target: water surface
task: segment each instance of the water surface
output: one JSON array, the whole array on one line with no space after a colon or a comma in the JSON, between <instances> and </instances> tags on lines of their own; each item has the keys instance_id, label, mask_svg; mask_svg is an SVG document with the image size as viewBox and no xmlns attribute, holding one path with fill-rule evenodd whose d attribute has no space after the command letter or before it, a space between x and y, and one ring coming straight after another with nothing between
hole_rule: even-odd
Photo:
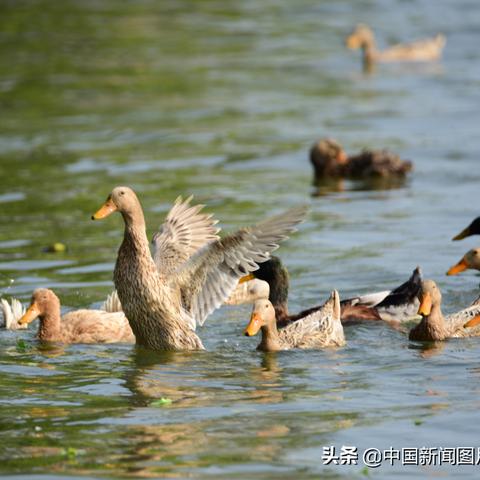
<instances>
[{"instance_id":1,"label":"water surface","mask_svg":"<svg viewBox=\"0 0 480 480\"><path fill-rule=\"evenodd\" d=\"M66 309L99 305L112 288L112 270L123 227L119 216L96 224L88 220L115 184L129 184L139 193L152 235L177 196L192 194L220 219L226 231L303 202L312 205L308 219L279 253L292 274L291 311L322 302L334 287L344 296L393 287L404 281L417 264L443 288L445 312L463 307L477 295L479 279L473 272L449 279L444 273L476 240L451 243L450 238L478 215L479 178L480 10L476 2L411 0L317 2L312 0L223 2L217 1L59 2L3 2L0 8L0 293L27 301L34 287L55 287ZM48 346L35 341L34 330L0 333L1 473L29 478L127 477L208 478L332 478L449 476L476 478L476 467L440 466L379 467L322 465L323 446L376 448L478 446L478 339L451 341L432 349L408 341L405 335L384 325L352 327L346 331L348 346L335 350L267 355L255 352L256 340L240 336L250 314L247 308L221 308L199 332L208 350L200 353L156 354L126 345ZM377 190L346 182L342 191L324 191L314 198L307 152L314 139L335 136L350 153L365 147L388 147L416 163L410 180L393 188ZM444 33L448 40L443 63L430 65L383 66L367 77L361 72L359 53L346 51L342 40L358 20L374 25L380 44ZM64 242L68 251L56 255L42 252L52 242ZM162 397L172 402L158 405Z\"/></svg>"}]
</instances>

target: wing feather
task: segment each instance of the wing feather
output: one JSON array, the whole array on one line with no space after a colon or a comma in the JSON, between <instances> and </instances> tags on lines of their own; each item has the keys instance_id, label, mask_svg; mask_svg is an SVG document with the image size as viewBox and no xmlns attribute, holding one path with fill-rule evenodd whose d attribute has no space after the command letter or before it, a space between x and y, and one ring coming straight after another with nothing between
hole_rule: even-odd
<instances>
[{"instance_id":1,"label":"wing feather","mask_svg":"<svg viewBox=\"0 0 480 480\"><path fill-rule=\"evenodd\" d=\"M158 270L163 274L171 273L192 255L207 244L218 239L219 228L215 227L219 220L214 219L212 214L200 213L205 205L197 205L191 206L190 203L193 197L191 196L184 200L179 195L158 232L154 234L152 241L154 249L153 257Z\"/></svg>"},{"instance_id":2,"label":"wing feather","mask_svg":"<svg viewBox=\"0 0 480 480\"><path fill-rule=\"evenodd\" d=\"M270 258L270 253L277 249L280 242L288 238L289 234L295 231L295 226L303 220L307 211L307 207L299 206L265 220L254 226L241 229L234 233L207 245L186 262L173 278L182 293L183 305L186 311L198 324L202 325L207 316L227 300L237 285L240 278L248 273L258 269L258 264Z\"/></svg>"}]
</instances>

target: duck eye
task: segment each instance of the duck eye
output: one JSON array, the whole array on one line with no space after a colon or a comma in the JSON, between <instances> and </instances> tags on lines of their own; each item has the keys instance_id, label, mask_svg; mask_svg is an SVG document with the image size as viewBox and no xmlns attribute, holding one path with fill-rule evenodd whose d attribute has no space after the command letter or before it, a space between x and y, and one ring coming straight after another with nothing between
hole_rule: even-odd
<instances>
[{"instance_id":1,"label":"duck eye","mask_svg":"<svg viewBox=\"0 0 480 480\"><path fill-rule=\"evenodd\" d=\"M120 195L124 195L126 193L124 191L120 191Z\"/></svg>"}]
</instances>

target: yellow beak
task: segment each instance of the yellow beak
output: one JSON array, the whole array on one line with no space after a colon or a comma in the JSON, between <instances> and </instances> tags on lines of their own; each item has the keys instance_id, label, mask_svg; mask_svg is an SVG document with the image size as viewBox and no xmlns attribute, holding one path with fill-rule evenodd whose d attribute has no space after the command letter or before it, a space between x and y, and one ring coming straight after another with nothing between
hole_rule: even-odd
<instances>
[{"instance_id":1,"label":"yellow beak","mask_svg":"<svg viewBox=\"0 0 480 480\"><path fill-rule=\"evenodd\" d=\"M423 316L425 317L429 315L430 315L432 307L432 301L431 296L429 292L425 292L427 293L422 294L420 300L420 305L418 310L418 314Z\"/></svg>"},{"instance_id":2,"label":"yellow beak","mask_svg":"<svg viewBox=\"0 0 480 480\"><path fill-rule=\"evenodd\" d=\"M461 240L471 235L469 226L467 227L463 230L451 240L455 241L460 240Z\"/></svg>"},{"instance_id":3,"label":"yellow beak","mask_svg":"<svg viewBox=\"0 0 480 480\"><path fill-rule=\"evenodd\" d=\"M239 284L241 284L251 280L255 279L255 277L253 273L251 273L245 276L241 277L238 283Z\"/></svg>"},{"instance_id":4,"label":"yellow beak","mask_svg":"<svg viewBox=\"0 0 480 480\"><path fill-rule=\"evenodd\" d=\"M18 324L22 325L31 323L34 320L40 315L40 311L36 303L33 303L27 310L23 316L18 320Z\"/></svg>"},{"instance_id":5,"label":"yellow beak","mask_svg":"<svg viewBox=\"0 0 480 480\"><path fill-rule=\"evenodd\" d=\"M117 211L117 207L109 197L107 200L97 212L93 215L91 216L92 220L96 220L103 219L107 217L111 214Z\"/></svg>"},{"instance_id":6,"label":"yellow beak","mask_svg":"<svg viewBox=\"0 0 480 480\"><path fill-rule=\"evenodd\" d=\"M464 328L469 328L477 326L479 323L480 325L480 315L477 315L464 324Z\"/></svg>"},{"instance_id":7,"label":"yellow beak","mask_svg":"<svg viewBox=\"0 0 480 480\"><path fill-rule=\"evenodd\" d=\"M251 316L249 324L247 326L244 331L245 336L252 336L256 335L261 327L261 317L259 313L253 312Z\"/></svg>"},{"instance_id":8,"label":"yellow beak","mask_svg":"<svg viewBox=\"0 0 480 480\"><path fill-rule=\"evenodd\" d=\"M463 257L457 264L453 266L448 270L447 275L456 275L461 272L469 268L469 267L465 259L465 257Z\"/></svg>"}]
</instances>

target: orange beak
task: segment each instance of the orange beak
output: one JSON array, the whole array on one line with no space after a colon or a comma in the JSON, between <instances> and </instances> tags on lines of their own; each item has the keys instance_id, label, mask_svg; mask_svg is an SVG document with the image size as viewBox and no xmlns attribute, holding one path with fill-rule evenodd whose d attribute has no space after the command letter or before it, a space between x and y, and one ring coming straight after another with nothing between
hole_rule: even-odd
<instances>
[{"instance_id":1,"label":"orange beak","mask_svg":"<svg viewBox=\"0 0 480 480\"><path fill-rule=\"evenodd\" d=\"M465 257L463 257L457 264L453 266L448 270L447 275L456 275L461 272L469 268L469 267L465 259Z\"/></svg>"},{"instance_id":2,"label":"orange beak","mask_svg":"<svg viewBox=\"0 0 480 480\"><path fill-rule=\"evenodd\" d=\"M418 314L424 316L424 317L429 316L432 308L432 301L431 296L429 292L425 292L427 293L422 294L420 300L420 305L418 310Z\"/></svg>"},{"instance_id":3,"label":"orange beak","mask_svg":"<svg viewBox=\"0 0 480 480\"><path fill-rule=\"evenodd\" d=\"M469 328L477 326L479 323L480 325L480 315L477 315L464 324L464 328Z\"/></svg>"},{"instance_id":4,"label":"orange beak","mask_svg":"<svg viewBox=\"0 0 480 480\"><path fill-rule=\"evenodd\" d=\"M107 217L111 214L117 211L117 207L113 202L110 197L107 200L97 212L93 215L91 216L92 220L98 220L103 219Z\"/></svg>"},{"instance_id":5,"label":"orange beak","mask_svg":"<svg viewBox=\"0 0 480 480\"><path fill-rule=\"evenodd\" d=\"M341 165L343 165L347 163L348 162L348 158L344 150L342 148L338 154L337 159L337 163Z\"/></svg>"},{"instance_id":6,"label":"orange beak","mask_svg":"<svg viewBox=\"0 0 480 480\"><path fill-rule=\"evenodd\" d=\"M454 241L461 240L471 235L470 229L471 228L467 227L463 230L457 235L451 239Z\"/></svg>"},{"instance_id":7,"label":"orange beak","mask_svg":"<svg viewBox=\"0 0 480 480\"><path fill-rule=\"evenodd\" d=\"M257 334L262 325L261 318L260 314L253 312L251 316L250 321L245 330L244 331L245 336L253 336Z\"/></svg>"},{"instance_id":8,"label":"orange beak","mask_svg":"<svg viewBox=\"0 0 480 480\"><path fill-rule=\"evenodd\" d=\"M40 311L36 303L33 303L27 310L23 316L18 320L18 324L21 325L28 324L32 322L34 320L40 315Z\"/></svg>"},{"instance_id":9,"label":"orange beak","mask_svg":"<svg viewBox=\"0 0 480 480\"><path fill-rule=\"evenodd\" d=\"M355 49L359 48L359 42L356 36L352 34L346 39L346 44L347 48L351 49Z\"/></svg>"},{"instance_id":10,"label":"orange beak","mask_svg":"<svg viewBox=\"0 0 480 480\"><path fill-rule=\"evenodd\" d=\"M251 273L245 276L241 277L238 283L239 284L241 284L251 280L255 279L255 276Z\"/></svg>"}]
</instances>

